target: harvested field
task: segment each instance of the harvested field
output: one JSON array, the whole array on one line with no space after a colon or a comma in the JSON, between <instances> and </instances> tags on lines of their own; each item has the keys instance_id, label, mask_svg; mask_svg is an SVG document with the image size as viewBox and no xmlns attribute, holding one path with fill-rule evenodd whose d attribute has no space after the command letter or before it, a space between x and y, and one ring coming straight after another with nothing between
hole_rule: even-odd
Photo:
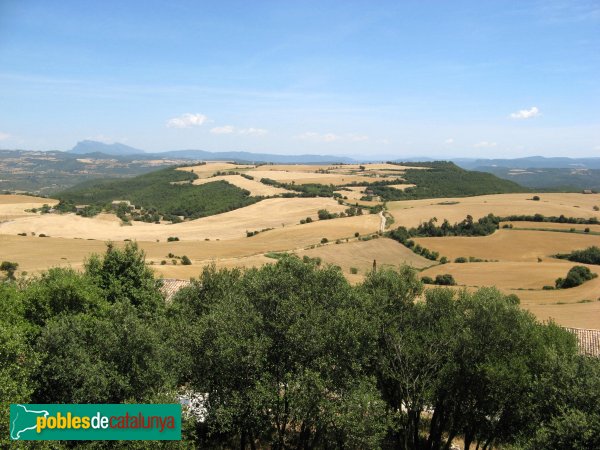
<instances>
[{"instance_id":1,"label":"harvested field","mask_svg":"<svg viewBox=\"0 0 600 450\"><path fill-rule=\"evenodd\" d=\"M15 217L31 216L35 214L26 212L24 211L28 209L38 208L45 204L53 206L59 202L56 200L47 198L21 195L0 195L0 223L7 220L17 218Z\"/></svg>"},{"instance_id":2,"label":"harvested field","mask_svg":"<svg viewBox=\"0 0 600 450\"><path fill-rule=\"evenodd\" d=\"M388 202L389 211L395 218L395 226L413 227L436 216L440 224L446 218L452 223L463 220L468 214L477 219L491 213L499 216L518 215L525 214L530 215L538 213L548 216L561 216L586 218L595 217L600 218L600 211L593 211L593 206L600 204L600 194L584 194L552 193L538 194L541 198L540 202L530 200L534 194L527 194L502 194L460 198L442 198ZM454 204L445 204L441 203L456 203Z\"/></svg>"},{"instance_id":3,"label":"harvested field","mask_svg":"<svg viewBox=\"0 0 600 450\"><path fill-rule=\"evenodd\" d=\"M207 164L185 167L181 167L176 170L184 171L193 172L200 178L207 178L212 176L215 172L220 171L245 171L255 167L254 165L240 164L236 164L231 162L223 161L216 161L212 162L207 162Z\"/></svg>"},{"instance_id":4,"label":"harvested field","mask_svg":"<svg viewBox=\"0 0 600 450\"><path fill-rule=\"evenodd\" d=\"M465 263L459 264L453 263L436 266L426 270L421 274L435 278L436 275L448 273L453 275L458 285L472 287L495 286L503 290L535 289L540 290L547 285L554 286L555 280L559 277L564 277L574 263L562 261L557 261L552 263L522 262L497 262ZM592 271L600 273L600 267L589 266ZM543 293L547 295L548 291Z\"/></svg>"},{"instance_id":5,"label":"harvested field","mask_svg":"<svg viewBox=\"0 0 600 450\"><path fill-rule=\"evenodd\" d=\"M415 242L431 250L438 251L441 256L445 256L452 260L458 257L474 257L491 260L510 261L537 261L538 256L545 261L552 255L559 253L568 253L573 250L586 248L593 245L600 246L600 236L575 233L560 233L540 231L512 230L500 229L490 236L480 237L450 237L428 238L416 238Z\"/></svg>"},{"instance_id":6,"label":"harvested field","mask_svg":"<svg viewBox=\"0 0 600 450\"><path fill-rule=\"evenodd\" d=\"M250 180L239 175L228 175L224 176L220 176L207 178L201 178L194 180L193 184L199 185L221 180L225 181L236 186L249 191L252 196L273 196L291 192L293 192L285 189L267 185L255 180Z\"/></svg>"},{"instance_id":7,"label":"harvested field","mask_svg":"<svg viewBox=\"0 0 600 450\"><path fill-rule=\"evenodd\" d=\"M41 216L23 217L0 224L0 234L17 234L23 232L40 234L41 233L54 237L77 238L91 238L103 240L121 240L125 239L148 240L165 240L170 236L176 236L183 240L226 239L245 237L247 231L251 231L292 225L309 216L317 220L317 210L325 208L332 212L340 212L347 208L332 199L316 198L276 198L265 200L247 207L221 214L177 224L159 224L135 222L130 226L121 226L119 221L109 221L98 218L85 218L71 214L60 215L56 214L48 214Z\"/></svg>"},{"instance_id":8,"label":"harvested field","mask_svg":"<svg viewBox=\"0 0 600 450\"><path fill-rule=\"evenodd\" d=\"M246 173L252 176L258 181L262 178L267 178L284 183L308 184L312 183L330 185L328 184L339 185L343 185L355 182L360 182L369 181L369 178L356 175L349 175L330 173L329 174L294 171L285 171L265 170L261 167L257 170L251 170Z\"/></svg>"},{"instance_id":9,"label":"harvested field","mask_svg":"<svg viewBox=\"0 0 600 450\"><path fill-rule=\"evenodd\" d=\"M244 237L218 241L193 240L173 242L138 241L140 247L146 251L148 260L159 264L163 259L169 261L168 254L172 253L179 256L186 255L192 260L194 266L173 266L187 271L189 267L196 267L202 262L209 262L214 259L232 259L258 255L273 251L278 252L299 250L312 245L318 245L322 237L326 237L331 241L353 236L356 231L363 235L378 231L380 219L378 215L365 215L322 221L316 221L309 224L288 226L261 233L250 238ZM104 240L71 239L52 237L46 238L0 234L0 260L10 260L20 263L19 271L24 270L31 273L46 270L50 267L70 265L76 268L93 252L102 253L105 248ZM125 245L124 241L114 239L116 245ZM171 277L182 278L178 274Z\"/></svg>"},{"instance_id":10,"label":"harvested field","mask_svg":"<svg viewBox=\"0 0 600 450\"><path fill-rule=\"evenodd\" d=\"M374 260L376 260L379 268L388 266L397 267L404 264L410 265L416 268L422 268L431 265L432 261L426 259L416 254L397 242L386 238L380 238L367 241L359 241L355 240L347 243L335 244L297 252L300 257L306 255L312 258L319 257L326 263L333 264L341 267L345 275L350 273L350 267L358 268L358 274L364 276L368 271L372 270Z\"/></svg>"},{"instance_id":11,"label":"harvested field","mask_svg":"<svg viewBox=\"0 0 600 450\"><path fill-rule=\"evenodd\" d=\"M514 229L532 229L555 230L562 230L569 231L570 229L574 229L578 231L582 231L588 228L592 232L600 232L600 225L573 224L563 223L540 222L520 221L513 222L502 222L501 227L505 224L512 224Z\"/></svg>"},{"instance_id":12,"label":"harvested field","mask_svg":"<svg viewBox=\"0 0 600 450\"><path fill-rule=\"evenodd\" d=\"M588 303L529 305L526 309L531 312L540 320L545 321L552 320L558 324L567 327L586 328L600 330L600 301Z\"/></svg>"},{"instance_id":13,"label":"harvested field","mask_svg":"<svg viewBox=\"0 0 600 450\"><path fill-rule=\"evenodd\" d=\"M346 187L350 190L344 190L334 191L347 198L347 202L352 204L357 203L360 205L369 206L374 206L380 204L381 202L374 200L371 201L361 200L362 197L366 195L365 192L366 187ZM377 196L373 198L378 198Z\"/></svg>"},{"instance_id":14,"label":"harvested field","mask_svg":"<svg viewBox=\"0 0 600 450\"><path fill-rule=\"evenodd\" d=\"M410 187L414 187L417 185L413 184L397 184L395 185L389 185L389 187L401 190L403 190Z\"/></svg>"}]
</instances>

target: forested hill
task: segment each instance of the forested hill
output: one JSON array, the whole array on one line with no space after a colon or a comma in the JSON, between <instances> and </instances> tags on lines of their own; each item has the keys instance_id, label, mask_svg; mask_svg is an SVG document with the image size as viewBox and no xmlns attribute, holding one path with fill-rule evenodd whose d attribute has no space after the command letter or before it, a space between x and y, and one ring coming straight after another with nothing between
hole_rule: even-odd
<instances>
[{"instance_id":1,"label":"forested hill","mask_svg":"<svg viewBox=\"0 0 600 450\"><path fill-rule=\"evenodd\" d=\"M57 195L63 204L77 204L94 205L101 207L110 203L115 200L127 200L137 206L149 211L154 211L163 216L183 216L187 218L197 218L217 214L246 206L259 200L259 198L251 197L249 192L223 181L217 181L201 185L194 185L190 183L198 176L190 172L176 170L172 168L168 168L126 179L90 180L63 191Z\"/></svg>"},{"instance_id":2,"label":"forested hill","mask_svg":"<svg viewBox=\"0 0 600 450\"><path fill-rule=\"evenodd\" d=\"M408 188L403 191L385 186L374 186L372 189L375 195L379 195L385 200L401 200L448 197L463 197L479 195L523 192L527 193L528 189L514 182L501 179L490 173L464 170L451 162L443 161L411 163L403 163L391 162L395 164L428 168L426 169L408 169L403 175L406 183L415 184L415 187Z\"/></svg>"}]
</instances>

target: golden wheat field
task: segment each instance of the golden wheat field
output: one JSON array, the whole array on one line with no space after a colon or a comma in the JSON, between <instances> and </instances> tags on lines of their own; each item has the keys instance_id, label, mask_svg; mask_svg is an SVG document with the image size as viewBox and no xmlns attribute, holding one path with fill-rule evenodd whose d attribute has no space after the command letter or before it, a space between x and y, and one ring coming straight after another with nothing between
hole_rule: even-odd
<instances>
[{"instance_id":1,"label":"golden wheat field","mask_svg":"<svg viewBox=\"0 0 600 450\"><path fill-rule=\"evenodd\" d=\"M561 232L518 230L510 230L500 229L491 235L482 237L450 237L416 238L415 242L431 250L438 251L441 255L453 260L458 257L474 257L482 259L506 261L535 261L539 258L545 259L556 253L567 253L575 249L582 249L593 245L600 246L600 236L575 233Z\"/></svg>"},{"instance_id":2,"label":"golden wheat field","mask_svg":"<svg viewBox=\"0 0 600 450\"><path fill-rule=\"evenodd\" d=\"M500 194L460 198L444 198L387 202L387 206L395 221L395 226L414 227L436 216L440 224L446 218L452 223L459 222L469 215L477 219L491 213L498 216L521 215L532 215L538 213L548 216L558 216L562 214L569 217L578 217L585 218L596 217L600 219L600 211L595 211L593 207L600 204L600 194L552 193L539 194L540 201L531 200L534 194Z\"/></svg>"},{"instance_id":3,"label":"golden wheat field","mask_svg":"<svg viewBox=\"0 0 600 450\"><path fill-rule=\"evenodd\" d=\"M134 222L128 226L123 226L116 216L109 215L110 220L102 215L91 218L86 218L72 214L56 214L32 215L0 223L0 233L9 234L27 233L44 234L54 237L112 240L134 239L139 240L164 240L171 236L175 236L185 240L228 239L246 236L246 231L251 231L283 227L296 224L302 219L309 217L316 219L318 210L324 208L332 212L342 212L345 208L332 199L322 198L272 198L235 210L225 213L176 224L161 224Z\"/></svg>"},{"instance_id":4,"label":"golden wheat field","mask_svg":"<svg viewBox=\"0 0 600 450\"><path fill-rule=\"evenodd\" d=\"M431 265L432 262L414 253L401 244L386 238L380 238L367 241L354 240L348 243L336 244L296 252L301 257L306 255L312 258L319 257L326 263L340 266L345 274L350 274L352 268L357 269L357 275L363 276L374 267L372 262L376 261L378 267L397 267L406 264L419 269Z\"/></svg>"},{"instance_id":5,"label":"golden wheat field","mask_svg":"<svg viewBox=\"0 0 600 450\"><path fill-rule=\"evenodd\" d=\"M512 225L514 229L525 229L558 230L570 230L583 231L587 229L593 233L600 233L600 225L590 224L578 224L562 223L540 222L520 221L515 222L502 222L501 227L505 225L505 224Z\"/></svg>"},{"instance_id":6,"label":"golden wheat field","mask_svg":"<svg viewBox=\"0 0 600 450\"><path fill-rule=\"evenodd\" d=\"M259 181L254 180L250 180L239 175L226 175L222 176L218 176L207 178L201 178L194 180L193 184L199 185L221 180L225 181L238 187L249 191L251 196L274 196L291 192L290 190L264 184Z\"/></svg>"},{"instance_id":7,"label":"golden wheat field","mask_svg":"<svg viewBox=\"0 0 600 450\"><path fill-rule=\"evenodd\" d=\"M340 213L348 207L330 198L270 198L240 209L217 215L176 224L135 222L125 227L115 215L104 213L88 219L74 214L43 214L24 211L47 204L54 205L56 200L29 196L1 195L0 200L0 260L14 260L19 263L19 272L38 273L54 266L68 266L79 269L90 254L104 252L106 240L121 246L128 240L135 240L146 253L148 262L159 277L190 279L199 275L204 265L214 264L218 267L256 267L276 262L266 255L273 252L288 252L321 259L323 263L338 265L351 283L359 283L377 260L377 267L391 267L408 264L423 272L419 276L453 275L460 287L471 289L483 286L495 286L507 293L518 294L523 306L544 320L552 318L562 325L600 328L599 301L600 277L574 289L542 290L544 286L553 285L556 278L564 276L573 263L553 258L553 255L600 244L600 226L528 222L513 222L514 229L500 229L490 236L476 237L415 238L416 243L449 258L450 263L442 265L419 256L397 242L383 237L364 241L354 238L379 232L382 221L378 214L323 220L316 219L319 208ZM387 206L396 226L414 226L432 217L453 222L461 221L469 214L476 218L492 213L499 215L528 214L561 215L586 218L600 217L594 206L600 203L600 195L568 194L539 194L541 201L532 201L533 194L506 194L472 197L389 202ZM299 184L307 182L347 183L358 180L367 180L386 171L399 175L398 166L368 165L363 169L349 165L338 166L242 165L219 162L184 168L200 175L197 184L222 179L250 191L252 195L279 195L283 190L235 175L214 176L217 171L237 171ZM348 204L377 205L379 201L359 201L366 191L365 187L353 186L337 192L347 197ZM472 257L490 261L461 264L451 262L458 257ZM178 258L185 255L191 259L193 265L183 266ZM313 219L313 223L299 224L307 216ZM256 235L247 238L246 231L261 231ZM180 238L179 242L166 242L171 236ZM599 273L598 266L589 266L592 271ZM549 231L536 231L528 228L540 228Z\"/></svg>"}]
</instances>

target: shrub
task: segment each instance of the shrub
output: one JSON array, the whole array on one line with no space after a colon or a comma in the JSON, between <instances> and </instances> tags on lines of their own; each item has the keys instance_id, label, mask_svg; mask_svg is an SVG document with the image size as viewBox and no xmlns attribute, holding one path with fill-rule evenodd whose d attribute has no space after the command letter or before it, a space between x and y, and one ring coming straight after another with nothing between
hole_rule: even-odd
<instances>
[{"instance_id":1,"label":"shrub","mask_svg":"<svg viewBox=\"0 0 600 450\"><path fill-rule=\"evenodd\" d=\"M590 232L590 228L588 227L587 226L584 230L585 233L589 233Z\"/></svg>"},{"instance_id":2,"label":"shrub","mask_svg":"<svg viewBox=\"0 0 600 450\"><path fill-rule=\"evenodd\" d=\"M427 276L423 276L421 279L421 281L425 284L434 284L434 280L431 277Z\"/></svg>"},{"instance_id":3,"label":"shrub","mask_svg":"<svg viewBox=\"0 0 600 450\"><path fill-rule=\"evenodd\" d=\"M324 238L321 239L321 243L324 244L328 242L328 239L324 237Z\"/></svg>"},{"instance_id":4,"label":"shrub","mask_svg":"<svg viewBox=\"0 0 600 450\"><path fill-rule=\"evenodd\" d=\"M532 200L537 201L541 200L540 199L540 197L536 195L534 196L533 196Z\"/></svg>"},{"instance_id":5,"label":"shrub","mask_svg":"<svg viewBox=\"0 0 600 450\"><path fill-rule=\"evenodd\" d=\"M600 211L600 207L596 205L593 207L594 212L595 211Z\"/></svg>"},{"instance_id":6,"label":"shrub","mask_svg":"<svg viewBox=\"0 0 600 450\"><path fill-rule=\"evenodd\" d=\"M332 213L325 209L322 209L318 211L318 216L319 220L327 220L331 219L339 217L338 216L338 214Z\"/></svg>"},{"instance_id":7,"label":"shrub","mask_svg":"<svg viewBox=\"0 0 600 450\"><path fill-rule=\"evenodd\" d=\"M160 264L162 265L166 265L167 264L165 260L162 260Z\"/></svg>"},{"instance_id":8,"label":"shrub","mask_svg":"<svg viewBox=\"0 0 600 450\"><path fill-rule=\"evenodd\" d=\"M6 261L2 261L2 263L0 263L0 271L6 272L7 279L14 280L14 274L17 269L19 265L18 263L14 262Z\"/></svg>"},{"instance_id":9,"label":"shrub","mask_svg":"<svg viewBox=\"0 0 600 450\"><path fill-rule=\"evenodd\" d=\"M458 257L453 261L456 263L467 263L468 261L468 259L464 257Z\"/></svg>"},{"instance_id":10,"label":"shrub","mask_svg":"<svg viewBox=\"0 0 600 450\"><path fill-rule=\"evenodd\" d=\"M554 290L555 288L555 287L550 285L546 285L541 289L546 290Z\"/></svg>"},{"instance_id":11,"label":"shrub","mask_svg":"<svg viewBox=\"0 0 600 450\"><path fill-rule=\"evenodd\" d=\"M191 265L192 263L189 257L185 255L184 254L181 258L181 261L182 265Z\"/></svg>"},{"instance_id":12,"label":"shrub","mask_svg":"<svg viewBox=\"0 0 600 450\"><path fill-rule=\"evenodd\" d=\"M310 217L307 217L306 219L306 223L312 223L313 221L314 220Z\"/></svg>"},{"instance_id":13,"label":"shrub","mask_svg":"<svg viewBox=\"0 0 600 450\"><path fill-rule=\"evenodd\" d=\"M587 264L595 264L600 265L600 248L596 246L592 246L582 250L577 250L572 252L568 254L560 254L554 255L558 258L563 259L567 259L571 261L576 262Z\"/></svg>"},{"instance_id":14,"label":"shrub","mask_svg":"<svg viewBox=\"0 0 600 450\"><path fill-rule=\"evenodd\" d=\"M448 263L448 258L444 256L442 256L439 261L441 263L439 264L444 264Z\"/></svg>"},{"instance_id":15,"label":"shrub","mask_svg":"<svg viewBox=\"0 0 600 450\"><path fill-rule=\"evenodd\" d=\"M453 286L457 284L455 280L451 274L441 274L436 276L434 283L438 285L451 286Z\"/></svg>"},{"instance_id":16,"label":"shrub","mask_svg":"<svg viewBox=\"0 0 600 450\"><path fill-rule=\"evenodd\" d=\"M351 267L350 269L350 273L352 274L356 274L358 273L358 269L354 267Z\"/></svg>"},{"instance_id":17,"label":"shrub","mask_svg":"<svg viewBox=\"0 0 600 450\"><path fill-rule=\"evenodd\" d=\"M582 266L575 266L570 269L565 278L558 278L555 283L557 289L565 289L575 287L580 285L587 281L597 277L597 274L593 273L588 267Z\"/></svg>"},{"instance_id":18,"label":"shrub","mask_svg":"<svg viewBox=\"0 0 600 450\"><path fill-rule=\"evenodd\" d=\"M360 235L360 233L359 232L355 232L354 235L354 236L358 238Z\"/></svg>"},{"instance_id":19,"label":"shrub","mask_svg":"<svg viewBox=\"0 0 600 450\"><path fill-rule=\"evenodd\" d=\"M167 240L167 242L173 242L181 240L177 237L168 237Z\"/></svg>"}]
</instances>

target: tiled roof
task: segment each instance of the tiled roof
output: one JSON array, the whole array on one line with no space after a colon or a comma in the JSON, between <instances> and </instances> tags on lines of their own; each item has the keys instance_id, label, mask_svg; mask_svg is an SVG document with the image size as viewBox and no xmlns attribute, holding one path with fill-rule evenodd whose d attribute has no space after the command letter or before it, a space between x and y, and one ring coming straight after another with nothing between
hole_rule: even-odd
<instances>
[{"instance_id":1,"label":"tiled roof","mask_svg":"<svg viewBox=\"0 0 600 450\"><path fill-rule=\"evenodd\" d=\"M580 353L589 356L600 357L600 330L590 329L573 328L565 327L565 329L571 332L576 335L578 341Z\"/></svg>"},{"instance_id":2,"label":"tiled roof","mask_svg":"<svg viewBox=\"0 0 600 450\"><path fill-rule=\"evenodd\" d=\"M191 282L187 280L175 279L161 279L162 285L160 288L160 291L163 295L167 301L170 301L175 294L181 289L188 286Z\"/></svg>"}]
</instances>

